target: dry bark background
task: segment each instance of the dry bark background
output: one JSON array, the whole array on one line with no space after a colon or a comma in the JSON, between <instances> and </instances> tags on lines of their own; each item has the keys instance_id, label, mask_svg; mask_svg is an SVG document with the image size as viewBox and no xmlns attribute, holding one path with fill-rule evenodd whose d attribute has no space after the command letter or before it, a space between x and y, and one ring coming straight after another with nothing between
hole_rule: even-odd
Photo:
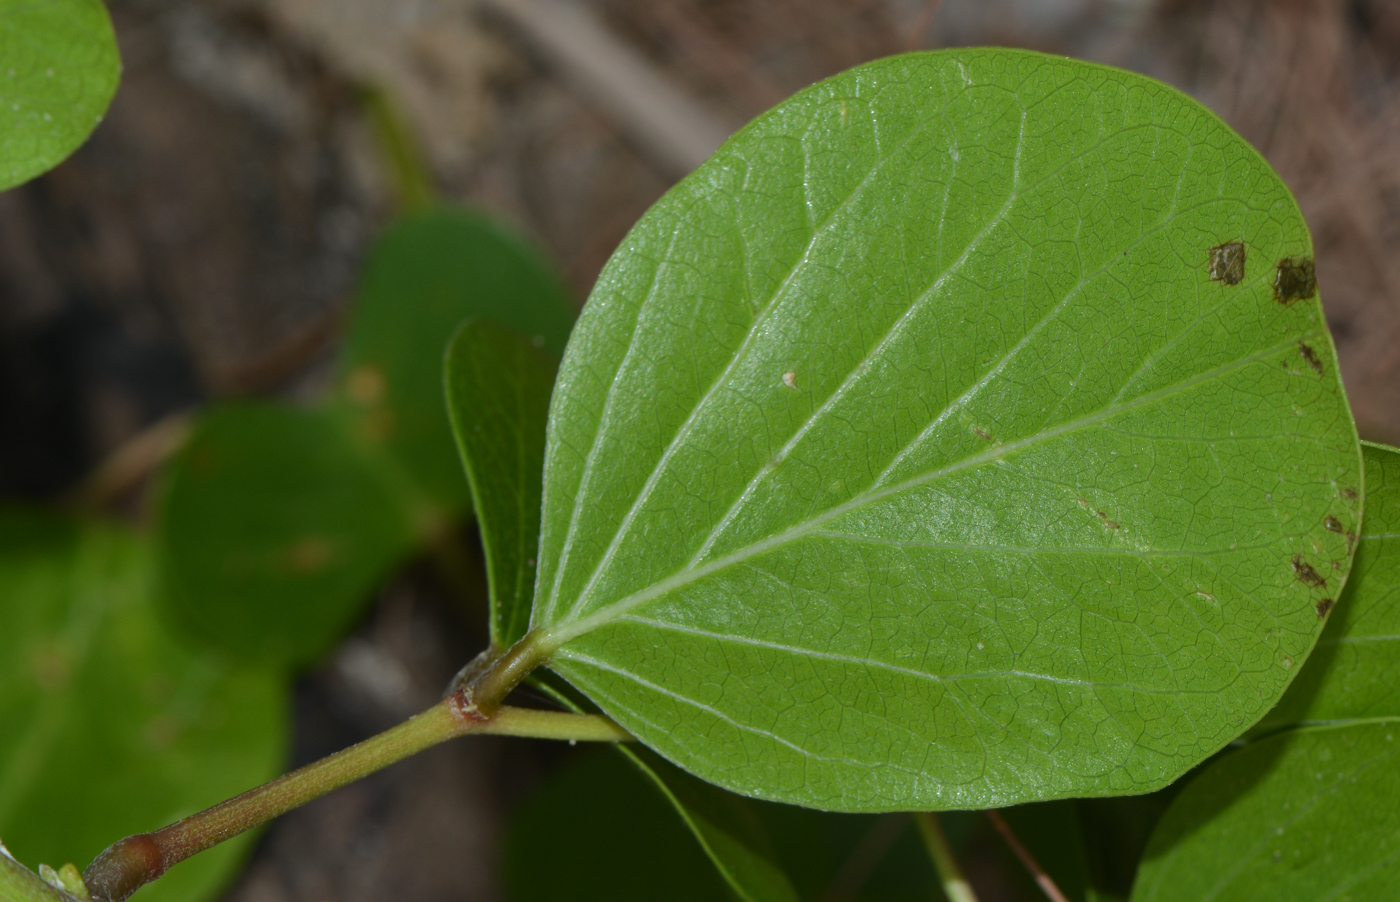
<instances>
[{"instance_id":1,"label":"dry bark background","mask_svg":"<svg viewBox=\"0 0 1400 902\"><path fill-rule=\"evenodd\" d=\"M50 175L0 197L0 498L51 499L71 489L99 462L162 417L211 399L253 393L308 398L324 388L357 270L370 241L395 212L395 192L366 109L367 89L387 97L421 147L445 198L488 208L537 242L560 268L579 303L624 231L674 181L676 166L598 85L590 85L503 0L109 0L126 64L123 84L109 116L88 145ZM1315 235L1318 278L1363 437L1400 442L1400 240L1400 3L1382 0L565 0L591 14L614 44L660 72L713 128L730 130L801 86L857 63L912 48L1001 43L1069 54L1147 72L1197 96L1258 147L1294 189ZM497 899L496 848L507 811L560 752L476 738L429 753L286 817L268 832L230 900ZM304 762L381 729L432 699L454 669L484 642L473 611L460 612L427 568L411 569L386 587L360 630L298 688L295 763ZM971 854L987 898L1015 898L1016 889L1000 885L998 854L975 846Z\"/></svg>"}]
</instances>

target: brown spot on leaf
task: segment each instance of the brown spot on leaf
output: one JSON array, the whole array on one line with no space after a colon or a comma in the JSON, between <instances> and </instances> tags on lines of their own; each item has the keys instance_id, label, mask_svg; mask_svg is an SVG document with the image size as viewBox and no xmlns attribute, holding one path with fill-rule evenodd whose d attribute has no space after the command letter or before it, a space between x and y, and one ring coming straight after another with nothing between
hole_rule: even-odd
<instances>
[{"instance_id":1,"label":"brown spot on leaf","mask_svg":"<svg viewBox=\"0 0 1400 902\"><path fill-rule=\"evenodd\" d=\"M1311 298L1316 294L1317 287L1313 260L1309 258L1283 258L1278 262L1274 286L1274 296L1279 303L1288 304L1296 300Z\"/></svg>"},{"instance_id":2,"label":"brown spot on leaf","mask_svg":"<svg viewBox=\"0 0 1400 902\"><path fill-rule=\"evenodd\" d=\"M987 441L992 441L992 436L979 428L973 427L973 432L980 438Z\"/></svg>"},{"instance_id":3,"label":"brown spot on leaf","mask_svg":"<svg viewBox=\"0 0 1400 902\"><path fill-rule=\"evenodd\" d=\"M1333 607L1335 603L1334 599L1330 598L1323 598L1316 603L1315 608L1318 618L1324 618L1330 611Z\"/></svg>"},{"instance_id":4,"label":"brown spot on leaf","mask_svg":"<svg viewBox=\"0 0 1400 902\"><path fill-rule=\"evenodd\" d=\"M1102 522L1106 528L1113 530L1121 529L1120 524L1108 518L1108 517L1103 511L1095 510L1094 512Z\"/></svg>"},{"instance_id":5,"label":"brown spot on leaf","mask_svg":"<svg viewBox=\"0 0 1400 902\"><path fill-rule=\"evenodd\" d=\"M1305 342L1299 340L1298 345L1300 354L1312 369L1320 376L1324 373L1323 365L1312 347Z\"/></svg>"},{"instance_id":6,"label":"brown spot on leaf","mask_svg":"<svg viewBox=\"0 0 1400 902\"><path fill-rule=\"evenodd\" d=\"M1340 534L1346 532L1338 519L1334 516L1329 515L1324 520L1324 527L1329 531Z\"/></svg>"},{"instance_id":7,"label":"brown spot on leaf","mask_svg":"<svg viewBox=\"0 0 1400 902\"><path fill-rule=\"evenodd\" d=\"M1342 498L1349 501L1353 501L1358 499L1358 492L1352 488L1342 488L1339 493Z\"/></svg>"},{"instance_id":8,"label":"brown spot on leaf","mask_svg":"<svg viewBox=\"0 0 1400 902\"><path fill-rule=\"evenodd\" d=\"M1326 579L1319 574L1313 567L1302 560L1301 555L1295 555L1292 560L1292 567L1298 580L1311 587L1320 587L1326 585Z\"/></svg>"},{"instance_id":9,"label":"brown spot on leaf","mask_svg":"<svg viewBox=\"0 0 1400 902\"><path fill-rule=\"evenodd\" d=\"M1209 275L1212 280L1222 282L1228 285L1237 285L1243 280L1245 272L1246 251L1243 242L1230 242L1213 247L1209 251Z\"/></svg>"}]
</instances>

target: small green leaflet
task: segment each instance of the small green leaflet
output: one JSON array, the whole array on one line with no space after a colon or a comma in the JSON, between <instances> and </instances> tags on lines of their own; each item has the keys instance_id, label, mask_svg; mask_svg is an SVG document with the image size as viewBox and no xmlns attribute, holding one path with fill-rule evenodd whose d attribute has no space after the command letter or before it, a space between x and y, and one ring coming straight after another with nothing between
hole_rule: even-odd
<instances>
[{"instance_id":1,"label":"small green leaflet","mask_svg":"<svg viewBox=\"0 0 1400 902\"><path fill-rule=\"evenodd\" d=\"M490 320L518 330L555 354L561 354L572 324L572 309L553 273L534 250L479 213L441 207L403 217L377 241L357 292L354 318L345 340L343 389L360 438L387 453L444 519L468 510L471 499L449 423L444 397L443 356L453 332L468 318Z\"/></svg>"},{"instance_id":2,"label":"small green leaflet","mask_svg":"<svg viewBox=\"0 0 1400 902\"><path fill-rule=\"evenodd\" d=\"M1259 726L1271 728L1315 721L1326 725L1287 729L1224 756L1188 786L1165 815L1149 846L1132 902L1289 899L1372 900L1387 902L1400 895L1400 760L1400 693L1395 688L1400 659L1395 650L1400 575L1400 452L1381 445L1364 445L1366 513L1353 576L1315 652L1277 708Z\"/></svg>"},{"instance_id":3,"label":"small green leaflet","mask_svg":"<svg viewBox=\"0 0 1400 902\"><path fill-rule=\"evenodd\" d=\"M117 837L157 828L274 777L281 771L286 751L285 683L272 671L235 669L211 655L192 651L164 628L150 602L151 550L147 542L114 527L75 525L11 508L0 512L0 710L0 833L14 857L30 865L85 864ZM231 841L176 867L136 899L191 901L213 897L238 867L253 837Z\"/></svg>"},{"instance_id":4,"label":"small green leaflet","mask_svg":"<svg viewBox=\"0 0 1400 902\"><path fill-rule=\"evenodd\" d=\"M399 493L375 469L372 458L350 439L343 417L335 411L303 410L277 404L248 402L212 408L200 417L192 437L169 466L156 533L161 553L161 595L166 614L188 634L238 657L257 661L303 663L315 658L341 636L375 585L420 538Z\"/></svg>"},{"instance_id":5,"label":"small green leaflet","mask_svg":"<svg viewBox=\"0 0 1400 902\"><path fill-rule=\"evenodd\" d=\"M1034 53L983 49L905 55L861 66L807 89L750 124L645 214L605 268L569 343L551 404L533 640L557 670L642 741L695 775L744 794L827 809L865 811L984 807L1065 796L1140 793L1169 783L1253 724L1279 697L1314 642L1351 565L1346 536L1360 522L1361 455L1311 274L1311 238L1291 194L1255 151L1194 100L1140 75Z\"/></svg>"},{"instance_id":6,"label":"small green leaflet","mask_svg":"<svg viewBox=\"0 0 1400 902\"><path fill-rule=\"evenodd\" d=\"M1258 725L1259 732L1297 723L1400 716L1400 451L1365 442L1365 516L1352 574L1311 656L1281 701Z\"/></svg>"},{"instance_id":7,"label":"small green leaflet","mask_svg":"<svg viewBox=\"0 0 1400 902\"><path fill-rule=\"evenodd\" d=\"M84 142L101 120L117 88L121 66L110 19L100 0L0 0L0 191L29 180L58 164Z\"/></svg>"},{"instance_id":8,"label":"small green leaflet","mask_svg":"<svg viewBox=\"0 0 1400 902\"><path fill-rule=\"evenodd\" d=\"M1389 902L1400 896L1400 784L1400 721L1392 719L1377 722L1290 730L1228 754L1189 785L1165 816L1147 849L1131 902L1256 902L1279 900L1346 902Z\"/></svg>"},{"instance_id":9,"label":"small green leaflet","mask_svg":"<svg viewBox=\"0 0 1400 902\"><path fill-rule=\"evenodd\" d=\"M494 646L507 648L525 634L529 622L538 542L545 427L558 358L509 328L483 320L465 323L449 344L445 366L446 393L449 414L473 495L474 509L485 551L490 599L490 630Z\"/></svg>"}]
</instances>

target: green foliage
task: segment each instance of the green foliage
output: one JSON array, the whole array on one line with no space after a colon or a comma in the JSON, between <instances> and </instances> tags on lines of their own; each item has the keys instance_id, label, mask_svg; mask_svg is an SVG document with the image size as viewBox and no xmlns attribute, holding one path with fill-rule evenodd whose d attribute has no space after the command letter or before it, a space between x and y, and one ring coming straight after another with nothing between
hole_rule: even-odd
<instances>
[{"instance_id":1,"label":"green foliage","mask_svg":"<svg viewBox=\"0 0 1400 902\"><path fill-rule=\"evenodd\" d=\"M974 50L908 55L861 66L802 92L749 125L642 217L604 271L567 349L552 402L534 624L555 668L646 744L700 777L746 794L842 811L980 807L1062 796L1137 793L1165 785L1230 741L1276 702L1314 642L1351 562L1345 534L1360 520L1360 453L1317 297L1274 297L1276 261L1310 256L1310 235L1290 193L1255 152L1196 102L1146 77L1016 50ZM1242 276L1213 260L1227 241L1248 252Z\"/></svg>"},{"instance_id":2,"label":"green foliage","mask_svg":"<svg viewBox=\"0 0 1400 902\"><path fill-rule=\"evenodd\" d=\"M237 669L209 654L191 652L164 628L150 603L151 549L147 541L111 527L73 524L21 511L5 510L0 513L0 724L0 834L16 858L35 864L85 863L114 839L177 819L275 776L283 765L286 743L284 685L275 674ZM246 837L181 865L137 900L185 900L207 897L226 882L248 847Z\"/></svg>"},{"instance_id":3,"label":"green foliage","mask_svg":"<svg viewBox=\"0 0 1400 902\"><path fill-rule=\"evenodd\" d=\"M1400 895L1400 804L1400 722L1393 720L1342 726L1308 727L1279 734L1227 755L1188 786L1163 819L1147 851L1132 898L1134 902L1243 902L1286 899L1391 900Z\"/></svg>"},{"instance_id":4,"label":"green foliage","mask_svg":"<svg viewBox=\"0 0 1400 902\"><path fill-rule=\"evenodd\" d=\"M490 627L493 644L505 648L522 638L528 627L533 593L538 539L546 418L559 358L514 330L488 321L471 321L459 329L449 345L445 363L447 407L470 486L486 560L490 602Z\"/></svg>"},{"instance_id":5,"label":"green foliage","mask_svg":"<svg viewBox=\"0 0 1400 902\"><path fill-rule=\"evenodd\" d=\"M407 217L388 231L371 254L343 354L343 391L322 407L305 410L256 404L218 406L202 417L193 439L167 474L159 527L163 587L169 612L187 631L225 652L256 661L304 664L324 652L352 621L378 580L413 550L438 541L464 512L468 494L443 401L443 354L456 327L466 318L481 318L522 328L545 348L562 347L572 314L556 282L533 251L476 213L432 209ZM459 396L460 416L490 415L489 405ZM552 369L518 386L548 395ZM490 393L500 388L486 380L477 390ZM494 555L493 566L513 566ZM493 427L506 424L497 411Z\"/></svg>"},{"instance_id":6,"label":"green foliage","mask_svg":"<svg viewBox=\"0 0 1400 902\"><path fill-rule=\"evenodd\" d=\"M1296 723L1400 716L1400 676L1398 672L1400 640L1400 455L1395 449L1364 443L1366 511L1351 576L1308 662L1281 701L1258 725L1261 732Z\"/></svg>"},{"instance_id":7,"label":"green foliage","mask_svg":"<svg viewBox=\"0 0 1400 902\"><path fill-rule=\"evenodd\" d=\"M273 404L245 403L213 408L202 415L189 442L167 470L169 487L159 520L159 541L163 557L163 602L173 621L208 644L244 658L274 662L311 660L339 638L372 588L418 539L410 515L359 445L347 439L343 415L333 411L296 409Z\"/></svg>"},{"instance_id":8,"label":"green foliage","mask_svg":"<svg viewBox=\"0 0 1400 902\"><path fill-rule=\"evenodd\" d=\"M1132 900L1259 900L1279 898L1392 899L1400 892L1400 874L1393 865L1400 856L1400 742L1400 695L1396 689L1397 601L1400 589L1400 451L1366 444L1366 514L1353 576L1325 633L1294 685L1264 725L1275 727L1318 722L1327 725L1288 729L1223 756L1189 784L1165 815L1147 850Z\"/></svg>"},{"instance_id":9,"label":"green foliage","mask_svg":"<svg viewBox=\"0 0 1400 902\"><path fill-rule=\"evenodd\" d=\"M343 363L345 393L358 421L357 432L366 442L385 451L443 516L453 516L467 509L471 500L446 412L442 360L449 339L465 318L486 319L515 329L559 355L572 327L572 311L554 275L532 250L484 216L462 210L436 209L408 216L382 235L372 252L356 296L355 314L346 338Z\"/></svg>"},{"instance_id":10,"label":"green foliage","mask_svg":"<svg viewBox=\"0 0 1400 902\"><path fill-rule=\"evenodd\" d=\"M117 88L121 66L110 19L100 0L0 0L0 191L22 183L57 165L82 143L101 120Z\"/></svg>"}]
</instances>

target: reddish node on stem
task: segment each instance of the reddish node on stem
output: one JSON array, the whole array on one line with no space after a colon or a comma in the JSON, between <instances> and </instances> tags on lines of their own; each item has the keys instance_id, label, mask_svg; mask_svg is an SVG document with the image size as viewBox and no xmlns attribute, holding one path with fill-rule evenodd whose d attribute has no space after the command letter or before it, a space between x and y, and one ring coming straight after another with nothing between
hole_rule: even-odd
<instances>
[{"instance_id":1,"label":"reddish node on stem","mask_svg":"<svg viewBox=\"0 0 1400 902\"><path fill-rule=\"evenodd\" d=\"M142 886L161 876L168 867L158 843L151 834L139 834L124 838L106 849L84 870L83 879L90 893L97 902L123 902Z\"/></svg>"}]
</instances>

